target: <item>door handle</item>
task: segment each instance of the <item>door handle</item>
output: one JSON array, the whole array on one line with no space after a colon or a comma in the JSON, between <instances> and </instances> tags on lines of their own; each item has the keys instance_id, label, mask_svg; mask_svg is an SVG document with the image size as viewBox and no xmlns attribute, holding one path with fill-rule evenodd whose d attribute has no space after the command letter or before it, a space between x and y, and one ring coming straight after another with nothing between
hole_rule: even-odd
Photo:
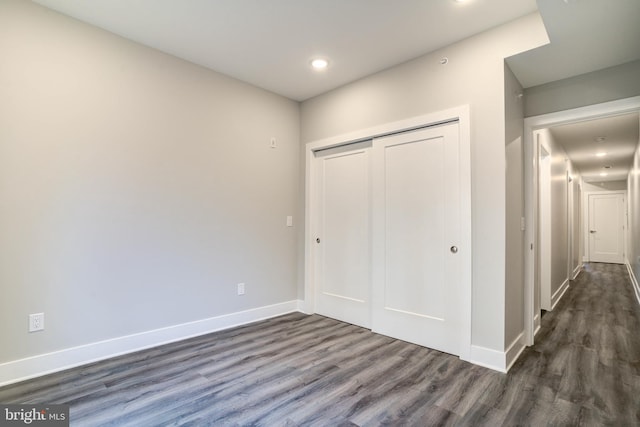
<instances>
[{"instance_id":1,"label":"door handle","mask_svg":"<svg viewBox=\"0 0 640 427\"><path fill-rule=\"evenodd\" d=\"M590 230L590 232L591 234L596 233L596 230Z\"/></svg>"},{"instance_id":2,"label":"door handle","mask_svg":"<svg viewBox=\"0 0 640 427\"><path fill-rule=\"evenodd\" d=\"M459 251L458 250L457 246L451 246L450 250L451 252L451 253L455 254Z\"/></svg>"},{"instance_id":3,"label":"door handle","mask_svg":"<svg viewBox=\"0 0 640 427\"><path fill-rule=\"evenodd\" d=\"M319 239L321 238L317 238L316 240L316 244L317 242L319 244L321 240Z\"/></svg>"}]
</instances>

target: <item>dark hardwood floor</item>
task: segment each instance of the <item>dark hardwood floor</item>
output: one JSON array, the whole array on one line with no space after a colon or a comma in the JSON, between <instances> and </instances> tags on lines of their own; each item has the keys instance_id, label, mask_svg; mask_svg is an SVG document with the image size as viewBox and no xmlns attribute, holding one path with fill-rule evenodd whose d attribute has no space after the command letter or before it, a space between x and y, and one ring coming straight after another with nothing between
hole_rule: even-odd
<instances>
[{"instance_id":1,"label":"dark hardwood floor","mask_svg":"<svg viewBox=\"0 0 640 427\"><path fill-rule=\"evenodd\" d=\"M179 425L350 426L404 425L537 426L640 425L640 311L624 266L608 264L588 264L557 307L545 315L534 347L528 348L507 375L464 362L452 356L382 336L354 326L316 315L292 314L108 360L0 388L0 403L71 404L71 424L82 426L104 425L159 426Z\"/></svg>"}]
</instances>

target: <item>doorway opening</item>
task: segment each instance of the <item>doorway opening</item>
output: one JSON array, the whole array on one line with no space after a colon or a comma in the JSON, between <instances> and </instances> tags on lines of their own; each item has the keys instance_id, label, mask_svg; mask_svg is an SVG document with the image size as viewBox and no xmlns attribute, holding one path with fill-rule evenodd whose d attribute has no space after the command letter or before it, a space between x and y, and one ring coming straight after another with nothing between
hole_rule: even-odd
<instances>
[{"instance_id":1,"label":"doorway opening","mask_svg":"<svg viewBox=\"0 0 640 427\"><path fill-rule=\"evenodd\" d=\"M525 290L525 339L526 345L533 345L535 334L540 327L541 300L541 268L542 262L540 252L543 250L541 246L541 228L543 224L541 219L543 207L539 196L541 184L540 177L544 159L541 155L540 145L536 136L538 131L559 126L640 112L640 96L626 99L527 118L524 123L525 189L525 216L526 220L525 245L525 278L524 282ZM571 239L562 250L570 251L572 247L574 253L584 252L579 243L576 246L576 226L580 227L580 222L576 225L574 220L574 224L565 224L567 230L571 229L573 232L567 234L567 239ZM567 192L564 200L571 202L576 199L576 192L568 190L573 182L571 174L566 174ZM572 254L564 254L571 258ZM574 213L573 217L580 217ZM568 209L568 203L564 207Z\"/></svg>"}]
</instances>

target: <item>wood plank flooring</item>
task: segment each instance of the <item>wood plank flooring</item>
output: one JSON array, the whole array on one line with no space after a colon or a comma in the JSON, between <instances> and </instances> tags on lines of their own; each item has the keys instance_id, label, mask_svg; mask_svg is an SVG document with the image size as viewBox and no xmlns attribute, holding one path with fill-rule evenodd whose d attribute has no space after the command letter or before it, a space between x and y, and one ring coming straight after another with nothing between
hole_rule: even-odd
<instances>
[{"instance_id":1,"label":"wood plank flooring","mask_svg":"<svg viewBox=\"0 0 640 427\"><path fill-rule=\"evenodd\" d=\"M376 334L352 325L319 316L296 313L108 360L0 388L0 403L71 404L71 424L81 426L211 426L228 425L299 426L457 425L464 426L515 426L640 425L640 311L624 266L609 264L590 264L583 271L554 311L544 315L535 346L528 348L507 375L469 364L449 355Z\"/></svg>"}]
</instances>

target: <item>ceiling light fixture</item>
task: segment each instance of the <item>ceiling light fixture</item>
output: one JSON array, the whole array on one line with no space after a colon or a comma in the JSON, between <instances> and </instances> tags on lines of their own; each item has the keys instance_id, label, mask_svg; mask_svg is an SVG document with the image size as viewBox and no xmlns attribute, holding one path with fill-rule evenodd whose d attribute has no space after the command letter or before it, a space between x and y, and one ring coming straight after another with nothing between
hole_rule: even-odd
<instances>
[{"instance_id":1,"label":"ceiling light fixture","mask_svg":"<svg viewBox=\"0 0 640 427\"><path fill-rule=\"evenodd\" d=\"M316 70L323 70L327 68L328 66L328 62L326 59L320 58L316 58L311 61L311 66Z\"/></svg>"},{"instance_id":2,"label":"ceiling light fixture","mask_svg":"<svg viewBox=\"0 0 640 427\"><path fill-rule=\"evenodd\" d=\"M604 177L608 175L606 172L603 172L599 174L601 177Z\"/></svg>"},{"instance_id":3,"label":"ceiling light fixture","mask_svg":"<svg viewBox=\"0 0 640 427\"><path fill-rule=\"evenodd\" d=\"M600 152L596 153L596 156L599 157L603 157L607 155L607 153L605 152Z\"/></svg>"}]
</instances>

